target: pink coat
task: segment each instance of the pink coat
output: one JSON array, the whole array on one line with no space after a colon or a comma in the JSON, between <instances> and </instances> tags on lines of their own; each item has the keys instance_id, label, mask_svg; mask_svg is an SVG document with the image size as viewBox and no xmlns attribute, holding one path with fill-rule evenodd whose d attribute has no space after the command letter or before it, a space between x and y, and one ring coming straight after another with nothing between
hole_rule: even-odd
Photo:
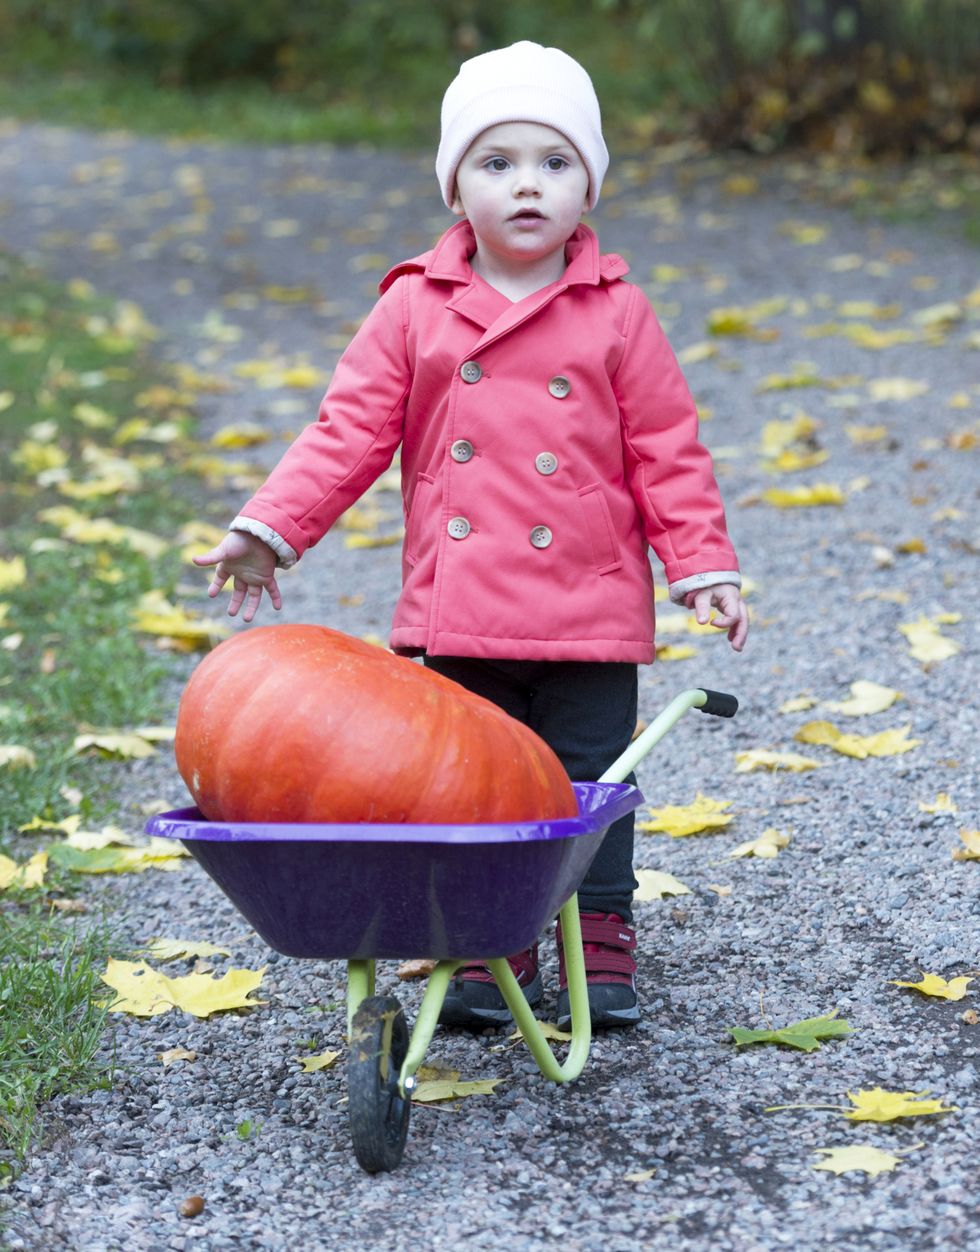
<instances>
[{"instance_id":1,"label":"pink coat","mask_svg":"<svg viewBox=\"0 0 980 1252\"><path fill-rule=\"evenodd\" d=\"M465 220L448 230L432 251L395 267L381 283L381 298L343 355L315 422L302 432L235 523L271 539L287 563L317 541L389 465L400 443L405 521L402 593L395 612L390 645L399 652L519 659L650 661L654 655L654 607L648 544L662 561L675 600L701 585L740 580L709 455L698 441L695 408L680 369L644 293L623 279L629 268L618 255L600 256L595 235L582 225L567 244L568 265L562 280L514 304L473 273L467 260L476 242Z\"/></svg>"}]
</instances>

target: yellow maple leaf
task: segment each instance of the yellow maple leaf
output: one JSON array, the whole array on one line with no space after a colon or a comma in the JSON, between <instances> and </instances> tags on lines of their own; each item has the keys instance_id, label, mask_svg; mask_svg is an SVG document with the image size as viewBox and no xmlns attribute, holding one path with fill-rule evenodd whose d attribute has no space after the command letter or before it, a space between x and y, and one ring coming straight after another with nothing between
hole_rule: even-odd
<instances>
[{"instance_id":1,"label":"yellow maple leaf","mask_svg":"<svg viewBox=\"0 0 980 1252\"><path fill-rule=\"evenodd\" d=\"M863 736L842 732L827 721L814 721L806 724L795 733L794 738L801 742L827 746L842 754L858 759L896 755L904 753L919 745L923 741L907 738L911 725L880 732L869 736Z\"/></svg>"},{"instance_id":2,"label":"yellow maple leaf","mask_svg":"<svg viewBox=\"0 0 980 1252\"><path fill-rule=\"evenodd\" d=\"M715 800L698 792L694 801L686 806L667 806L657 809L650 808L652 820L637 822L637 828L645 833L666 833L673 837L682 837L725 827L734 820L734 815L723 812L733 803L728 800Z\"/></svg>"},{"instance_id":3,"label":"yellow maple leaf","mask_svg":"<svg viewBox=\"0 0 980 1252\"><path fill-rule=\"evenodd\" d=\"M160 937L150 940L146 945L145 952L158 960L165 961L180 958L199 958L217 955L230 955L230 950L204 941Z\"/></svg>"},{"instance_id":4,"label":"yellow maple leaf","mask_svg":"<svg viewBox=\"0 0 980 1252\"><path fill-rule=\"evenodd\" d=\"M964 830L960 830L960 837L965 847L952 850L953 859L959 861L980 860L980 830Z\"/></svg>"},{"instance_id":5,"label":"yellow maple leaf","mask_svg":"<svg viewBox=\"0 0 980 1252\"><path fill-rule=\"evenodd\" d=\"M301 1064L304 1073L312 1073L331 1068L342 1054L338 1051L327 1050L318 1054L302 1057L294 1057L296 1061Z\"/></svg>"},{"instance_id":6,"label":"yellow maple leaf","mask_svg":"<svg viewBox=\"0 0 980 1252\"><path fill-rule=\"evenodd\" d=\"M775 458L798 442L810 440L820 425L816 420L803 413L798 413L794 418L786 420L770 420L765 423L762 430L760 450L764 457Z\"/></svg>"},{"instance_id":7,"label":"yellow maple leaf","mask_svg":"<svg viewBox=\"0 0 980 1252\"><path fill-rule=\"evenodd\" d=\"M800 754L788 752L780 752L763 749L753 749L735 753L736 764L735 772L751 772L762 769L773 771L784 770L791 772L801 772L821 768L821 763Z\"/></svg>"},{"instance_id":8,"label":"yellow maple leaf","mask_svg":"<svg viewBox=\"0 0 980 1252\"><path fill-rule=\"evenodd\" d=\"M656 660L667 662L674 662L694 658L697 654L697 650L689 644L676 645L670 644L656 646Z\"/></svg>"},{"instance_id":9,"label":"yellow maple leaf","mask_svg":"<svg viewBox=\"0 0 980 1252\"><path fill-rule=\"evenodd\" d=\"M825 702L825 707L846 716L860 716L874 714L885 710L902 697L902 693L889 687L867 680L858 680L850 684L851 699L838 702Z\"/></svg>"},{"instance_id":10,"label":"yellow maple leaf","mask_svg":"<svg viewBox=\"0 0 980 1252\"><path fill-rule=\"evenodd\" d=\"M773 859L790 841L790 835L771 827L764 830L759 837L741 844L729 852L730 857L740 857L753 856L765 859Z\"/></svg>"},{"instance_id":11,"label":"yellow maple leaf","mask_svg":"<svg viewBox=\"0 0 980 1252\"><path fill-rule=\"evenodd\" d=\"M768 488L761 493L761 498L766 502L778 508L813 507L827 505L841 505L845 503L845 496L839 486L829 483L817 483L809 486L799 486L792 488Z\"/></svg>"},{"instance_id":12,"label":"yellow maple leaf","mask_svg":"<svg viewBox=\"0 0 980 1252\"><path fill-rule=\"evenodd\" d=\"M38 851L28 861L21 864L4 855L0 855L0 891L6 890L12 887L24 890L42 887L47 868L48 854L44 851Z\"/></svg>"},{"instance_id":13,"label":"yellow maple leaf","mask_svg":"<svg viewBox=\"0 0 980 1252\"><path fill-rule=\"evenodd\" d=\"M818 1148L813 1151L824 1154L824 1159L813 1165L814 1169L827 1171L839 1175L847 1172L862 1171L872 1176L891 1171L900 1163L904 1155L897 1155L889 1153L871 1145L851 1145L833 1148ZM911 1146L906 1152L913 1150Z\"/></svg>"},{"instance_id":14,"label":"yellow maple leaf","mask_svg":"<svg viewBox=\"0 0 980 1252\"><path fill-rule=\"evenodd\" d=\"M938 1114L958 1110L953 1106L943 1106L941 1100L929 1100L921 1099L929 1092L892 1092L879 1087L869 1090L860 1090L856 1093L846 1092L855 1107L844 1114L851 1121L868 1121L885 1122L904 1117Z\"/></svg>"},{"instance_id":15,"label":"yellow maple leaf","mask_svg":"<svg viewBox=\"0 0 980 1252\"><path fill-rule=\"evenodd\" d=\"M959 1001L965 997L969 983L973 981L973 977L963 976L955 977L948 981L937 974L923 973L921 980L917 982L894 980L889 980L891 985L915 989L926 995L953 1001Z\"/></svg>"},{"instance_id":16,"label":"yellow maple leaf","mask_svg":"<svg viewBox=\"0 0 980 1252\"><path fill-rule=\"evenodd\" d=\"M933 802L925 802L919 801L917 806L920 811L928 813L940 813L945 812L954 813L958 812L958 808L950 795L944 792L939 792Z\"/></svg>"},{"instance_id":17,"label":"yellow maple leaf","mask_svg":"<svg viewBox=\"0 0 980 1252\"><path fill-rule=\"evenodd\" d=\"M822 450L808 452L792 449L786 449L764 464L764 468L771 472L789 473L812 468L824 463L829 458L829 452Z\"/></svg>"},{"instance_id":18,"label":"yellow maple leaf","mask_svg":"<svg viewBox=\"0 0 980 1252\"><path fill-rule=\"evenodd\" d=\"M691 894L691 890L678 879L669 873L641 868L634 872L639 885L634 897L637 901L659 900L666 896L676 896L686 894Z\"/></svg>"},{"instance_id":19,"label":"yellow maple leaf","mask_svg":"<svg viewBox=\"0 0 980 1252\"><path fill-rule=\"evenodd\" d=\"M255 446L267 442L270 437L267 429L257 423L242 423L220 427L212 436L209 442L213 447L235 449Z\"/></svg>"},{"instance_id":20,"label":"yellow maple leaf","mask_svg":"<svg viewBox=\"0 0 980 1252\"><path fill-rule=\"evenodd\" d=\"M802 711L806 711L813 707L817 702L816 698L806 695L802 695L785 700L778 708L778 712L782 714L787 714Z\"/></svg>"},{"instance_id":21,"label":"yellow maple leaf","mask_svg":"<svg viewBox=\"0 0 980 1252\"><path fill-rule=\"evenodd\" d=\"M942 634L939 628L944 623L943 619L952 616L958 621L958 615L938 615L933 617L922 616L914 622L900 624L898 629L908 639L910 655L924 665L934 664L950 658L960 651L960 644Z\"/></svg>"},{"instance_id":22,"label":"yellow maple leaf","mask_svg":"<svg viewBox=\"0 0 980 1252\"><path fill-rule=\"evenodd\" d=\"M160 636L182 651L211 647L216 639L228 635L231 631L227 625L203 618L169 602L160 590L151 590L141 596L133 611L135 629L142 633Z\"/></svg>"},{"instance_id":23,"label":"yellow maple leaf","mask_svg":"<svg viewBox=\"0 0 980 1252\"><path fill-rule=\"evenodd\" d=\"M200 1018L205 1018L216 1012L239 1008L252 1008L265 1002L249 999L261 982L266 967L256 971L232 969L217 979L207 974L192 974L177 978L170 978L153 969L144 961L135 962L121 961L110 958L106 970L100 977L118 996L108 1004L110 1012L124 1012L137 1016L155 1016L178 1007Z\"/></svg>"},{"instance_id":24,"label":"yellow maple leaf","mask_svg":"<svg viewBox=\"0 0 980 1252\"><path fill-rule=\"evenodd\" d=\"M889 433L887 426L880 424L873 425L845 424L844 430L853 443L860 445L869 444L883 441L888 437Z\"/></svg>"}]
</instances>

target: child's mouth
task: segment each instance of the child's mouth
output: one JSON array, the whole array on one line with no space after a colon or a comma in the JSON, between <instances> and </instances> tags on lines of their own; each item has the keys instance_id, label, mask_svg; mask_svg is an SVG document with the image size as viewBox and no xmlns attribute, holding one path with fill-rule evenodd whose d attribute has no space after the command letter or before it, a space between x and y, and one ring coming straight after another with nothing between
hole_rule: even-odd
<instances>
[{"instance_id":1,"label":"child's mouth","mask_svg":"<svg viewBox=\"0 0 980 1252\"><path fill-rule=\"evenodd\" d=\"M543 220L544 215L537 210L533 209L525 209L513 215L510 220L520 222L527 222Z\"/></svg>"}]
</instances>

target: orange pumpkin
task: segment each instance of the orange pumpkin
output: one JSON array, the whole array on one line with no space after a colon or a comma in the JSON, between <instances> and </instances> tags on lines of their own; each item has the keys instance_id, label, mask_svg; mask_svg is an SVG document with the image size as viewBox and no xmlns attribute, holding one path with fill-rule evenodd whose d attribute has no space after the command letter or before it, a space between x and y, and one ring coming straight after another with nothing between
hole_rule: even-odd
<instances>
[{"instance_id":1,"label":"orange pumpkin","mask_svg":"<svg viewBox=\"0 0 980 1252\"><path fill-rule=\"evenodd\" d=\"M175 744L177 766L199 809L210 820L236 822L482 823L540 820L577 814L577 804L567 774L550 748L531 730L488 701L416 663L336 631L312 624L254 627L223 642L194 670L180 701Z\"/></svg>"}]
</instances>

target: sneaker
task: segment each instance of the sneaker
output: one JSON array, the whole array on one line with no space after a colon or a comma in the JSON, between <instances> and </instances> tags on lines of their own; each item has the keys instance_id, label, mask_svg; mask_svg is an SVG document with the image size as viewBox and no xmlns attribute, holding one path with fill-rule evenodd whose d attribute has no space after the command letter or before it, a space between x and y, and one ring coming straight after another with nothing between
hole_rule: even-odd
<instances>
[{"instance_id":1,"label":"sneaker","mask_svg":"<svg viewBox=\"0 0 980 1252\"><path fill-rule=\"evenodd\" d=\"M593 1027L631 1027L640 1021L640 1015L635 979L637 965L633 954L636 948L636 933L618 914L582 913L580 917L591 1020ZM566 1029L571 1023L570 997L568 992L560 920L557 930L559 965L558 1026Z\"/></svg>"},{"instance_id":2,"label":"sneaker","mask_svg":"<svg viewBox=\"0 0 980 1252\"><path fill-rule=\"evenodd\" d=\"M511 1023L512 1016L489 968L482 964L469 964L459 968L450 983L438 1019L441 1025L482 1028L487 1026ZM508 957L508 963L529 1005L534 1008L541 1000L544 992L538 965L538 944L531 948Z\"/></svg>"}]
</instances>

